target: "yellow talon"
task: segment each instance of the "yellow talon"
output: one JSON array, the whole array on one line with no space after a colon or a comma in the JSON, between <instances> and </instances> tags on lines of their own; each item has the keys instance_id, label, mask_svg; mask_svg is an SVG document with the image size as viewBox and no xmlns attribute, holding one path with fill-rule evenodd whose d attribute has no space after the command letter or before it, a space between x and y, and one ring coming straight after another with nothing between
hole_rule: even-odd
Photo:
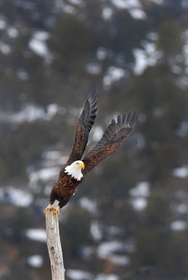
<instances>
[{"instance_id":1,"label":"yellow talon","mask_svg":"<svg viewBox=\"0 0 188 280\"><path fill-rule=\"evenodd\" d=\"M53 204L50 204L45 208L44 213L45 214L49 211L53 211L55 214L60 215L60 206L59 206L52 208L51 209L52 205Z\"/></svg>"},{"instance_id":2,"label":"yellow talon","mask_svg":"<svg viewBox=\"0 0 188 280\"><path fill-rule=\"evenodd\" d=\"M58 207L54 207L53 210L57 215L60 215L60 206L56 206Z\"/></svg>"},{"instance_id":3,"label":"yellow talon","mask_svg":"<svg viewBox=\"0 0 188 280\"><path fill-rule=\"evenodd\" d=\"M45 208L44 213L45 215L47 211L51 209L52 204L50 204Z\"/></svg>"}]
</instances>

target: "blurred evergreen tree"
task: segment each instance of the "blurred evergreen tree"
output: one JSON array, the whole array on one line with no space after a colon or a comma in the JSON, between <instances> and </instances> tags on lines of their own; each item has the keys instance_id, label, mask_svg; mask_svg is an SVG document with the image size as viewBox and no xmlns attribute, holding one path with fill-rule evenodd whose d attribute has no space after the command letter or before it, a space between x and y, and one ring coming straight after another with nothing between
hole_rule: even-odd
<instances>
[{"instance_id":1,"label":"blurred evergreen tree","mask_svg":"<svg viewBox=\"0 0 188 280\"><path fill-rule=\"evenodd\" d=\"M31 124L31 123L26 122L20 125L12 125L12 127L4 125L5 126L1 125L1 130L0 141L1 145L0 154L0 160L1 170L0 172L1 182L7 183L14 182L18 183L20 179L21 180L26 181L27 175L27 167L30 165L36 165L41 159L41 155L44 149L45 145L45 139L46 133L43 126L39 122ZM31 141L31 134L34 139L40 139L40 141Z\"/></svg>"},{"instance_id":2,"label":"blurred evergreen tree","mask_svg":"<svg viewBox=\"0 0 188 280\"><path fill-rule=\"evenodd\" d=\"M182 39L182 29L179 22L174 20L170 20L172 21L163 21L159 27L158 33L159 37L158 44L158 48L161 52L162 56L161 54L160 62L163 67L167 69L167 73L170 74L170 69L172 72L172 74L175 78L175 75L179 76L183 74L185 66L184 62L183 53L183 45L184 43Z\"/></svg>"},{"instance_id":3,"label":"blurred evergreen tree","mask_svg":"<svg viewBox=\"0 0 188 280\"><path fill-rule=\"evenodd\" d=\"M111 21L110 35L111 39L110 45L113 51L117 56L116 58L124 56L124 65L120 65L127 69L130 64L134 62L133 49L137 47L141 47L141 41L145 39L145 36L148 30L146 25L144 21L142 20L136 20L131 16L127 10L117 10L114 14Z\"/></svg>"},{"instance_id":4,"label":"blurred evergreen tree","mask_svg":"<svg viewBox=\"0 0 188 280\"><path fill-rule=\"evenodd\" d=\"M140 151L141 159L148 161L147 165L148 179L154 182L165 181L171 173L172 169L184 163L182 157L183 153L182 146L187 150L187 145L184 140L184 137L179 136L177 132L180 127L182 122L187 120L187 96L186 92L177 86L175 84L168 76L160 67L147 68L144 73L137 78L133 85L129 90L132 101L141 111L143 119L140 124L141 132L144 139L144 146ZM135 95L131 96L133 91Z\"/></svg>"},{"instance_id":5,"label":"blurred evergreen tree","mask_svg":"<svg viewBox=\"0 0 188 280\"><path fill-rule=\"evenodd\" d=\"M67 259L68 260L71 261L71 259L75 260L83 257L82 252L85 246L86 246L91 243L90 226L90 216L88 212L82 208L78 207L80 206L71 205L71 206L67 214L67 217L60 224L60 230L61 234L66 241L63 245L63 250L65 258L65 263ZM69 266L68 262L66 266Z\"/></svg>"}]
</instances>

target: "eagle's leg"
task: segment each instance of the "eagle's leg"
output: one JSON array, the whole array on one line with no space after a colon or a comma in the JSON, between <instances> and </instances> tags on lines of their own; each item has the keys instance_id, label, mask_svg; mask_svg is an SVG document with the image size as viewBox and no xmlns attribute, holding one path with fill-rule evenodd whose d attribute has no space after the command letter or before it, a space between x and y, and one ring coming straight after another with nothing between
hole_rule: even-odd
<instances>
[{"instance_id":1,"label":"eagle's leg","mask_svg":"<svg viewBox=\"0 0 188 280\"><path fill-rule=\"evenodd\" d=\"M52 204L49 203L47 207L45 208L44 213L44 214L49 210L51 209Z\"/></svg>"},{"instance_id":2,"label":"eagle's leg","mask_svg":"<svg viewBox=\"0 0 188 280\"><path fill-rule=\"evenodd\" d=\"M60 215L60 206L59 205L55 207L54 206L53 211L58 215Z\"/></svg>"}]
</instances>

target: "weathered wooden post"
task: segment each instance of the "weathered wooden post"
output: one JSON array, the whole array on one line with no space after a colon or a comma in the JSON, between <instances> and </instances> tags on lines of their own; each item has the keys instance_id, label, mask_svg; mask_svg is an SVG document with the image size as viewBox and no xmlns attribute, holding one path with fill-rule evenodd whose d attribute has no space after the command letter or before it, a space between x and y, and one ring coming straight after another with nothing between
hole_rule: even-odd
<instances>
[{"instance_id":1,"label":"weathered wooden post","mask_svg":"<svg viewBox=\"0 0 188 280\"><path fill-rule=\"evenodd\" d=\"M45 214L46 219L46 223L47 243L47 247L48 249L51 266L52 280L65 280L65 270L64 266L62 249L61 244L59 231L59 227L58 214L52 209L48 209Z\"/></svg>"}]
</instances>

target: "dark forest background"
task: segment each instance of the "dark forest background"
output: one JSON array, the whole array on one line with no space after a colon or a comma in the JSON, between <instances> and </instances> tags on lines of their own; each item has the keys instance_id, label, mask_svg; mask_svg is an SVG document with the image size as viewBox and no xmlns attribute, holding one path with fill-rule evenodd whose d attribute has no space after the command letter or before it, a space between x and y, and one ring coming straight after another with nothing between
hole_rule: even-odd
<instances>
[{"instance_id":1,"label":"dark forest background","mask_svg":"<svg viewBox=\"0 0 188 280\"><path fill-rule=\"evenodd\" d=\"M134 131L117 152L102 163L88 175L67 207L61 211L60 227L67 279L80 280L106 279L121 280L125 279L182 280L188 279L188 148L188 4L187 0L136 1L78 0L47 0L0 0L0 212L0 278L5 280L14 279L32 280L51 279L49 260L45 242L40 239L39 233L45 229L44 208L48 205L49 192L65 159L69 155L74 135L74 126L90 89L97 83L99 92L98 114L89 144L90 148L97 141L111 119L119 113L136 110L139 117ZM29 234L30 229L39 231L33 239ZM106 245L110 253L102 256L101 251Z\"/></svg>"}]
</instances>

